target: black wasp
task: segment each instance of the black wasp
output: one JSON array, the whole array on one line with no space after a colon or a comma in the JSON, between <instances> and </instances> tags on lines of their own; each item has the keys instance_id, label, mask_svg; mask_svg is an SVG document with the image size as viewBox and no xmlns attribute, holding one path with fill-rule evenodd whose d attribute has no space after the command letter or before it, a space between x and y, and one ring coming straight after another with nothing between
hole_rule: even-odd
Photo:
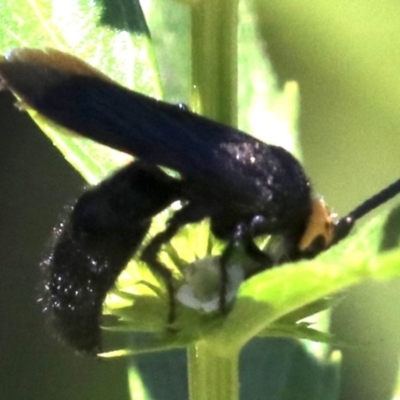
<instances>
[{"instance_id":1,"label":"black wasp","mask_svg":"<svg viewBox=\"0 0 400 400\"><path fill-rule=\"evenodd\" d=\"M100 327L102 303L118 276L144 239L153 217L176 200L180 200L184 206L172 215L163 231L155 236L139 256L166 281L170 296L170 322L175 318L174 291L171 273L158 259L159 251L183 226L209 218L213 235L227 243L221 257L221 308L225 307L224 282L226 275L226 262L238 242L262 270L284 262L313 257L347 236L357 219L400 192L400 179L340 219L335 221L322 201L314 198L309 180L299 162L283 148L266 144L234 128L217 123L180 107L162 102L124 88L79 59L55 50L18 49L11 52L0 62L0 75L4 86L11 90L25 104L56 123L100 143L135 156L136 160L81 196L73 208L69 218L60 229L51 255L47 261L46 305L62 338L81 352L94 353L101 349ZM254 242L255 236L273 234L272 245L262 252ZM173 178L159 167L166 167L179 173L180 178Z\"/></svg>"}]
</instances>

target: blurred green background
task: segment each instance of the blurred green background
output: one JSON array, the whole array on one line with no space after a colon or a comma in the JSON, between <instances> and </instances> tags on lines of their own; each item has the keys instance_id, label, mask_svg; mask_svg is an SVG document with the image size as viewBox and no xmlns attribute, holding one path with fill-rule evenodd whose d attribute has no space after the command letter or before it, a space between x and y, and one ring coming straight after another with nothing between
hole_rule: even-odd
<instances>
[{"instance_id":1,"label":"blurred green background","mask_svg":"<svg viewBox=\"0 0 400 400\"><path fill-rule=\"evenodd\" d=\"M260 30L273 64L281 80L295 79L299 83L301 96L300 121L301 140L304 153L305 166L318 192L324 195L328 203L341 214L346 212L372 194L399 177L400 173L400 5L399 1L385 0L378 3L370 0L340 1L331 2L314 0L295 1L285 0L259 1L255 2L260 21ZM350 346L343 349L342 392L341 399L383 400L391 398L392 389L397 377L400 323L399 315L400 295L399 281L386 284L368 284L350 291L346 299L333 311L333 332Z\"/></svg>"},{"instance_id":2,"label":"blurred green background","mask_svg":"<svg viewBox=\"0 0 400 400\"><path fill-rule=\"evenodd\" d=\"M400 2L393 0L361 0L328 2L323 0L260 0L253 3L262 42L282 83L293 79L299 83L301 96L300 117L301 140L305 166L316 188L336 211L343 214L372 194L400 176ZM53 340L36 303L40 278L38 265L53 226L61 218L63 205L72 202L81 191L84 183L27 117L13 109L11 95L0 93L1 128L0 143L0 206L2 272L0 283L0 399L75 399L127 399L125 361L98 362L77 357ZM399 318L400 286L397 281L386 284L368 284L350 291L345 299L333 312L333 329L339 340L349 343L343 350L342 399L383 400L390 399L397 374L400 322Z\"/></svg>"}]
</instances>

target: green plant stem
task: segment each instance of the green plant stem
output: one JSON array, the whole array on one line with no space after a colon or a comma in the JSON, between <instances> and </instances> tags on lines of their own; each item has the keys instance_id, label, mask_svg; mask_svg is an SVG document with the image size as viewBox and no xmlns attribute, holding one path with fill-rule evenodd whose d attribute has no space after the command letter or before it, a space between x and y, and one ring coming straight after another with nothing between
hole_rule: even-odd
<instances>
[{"instance_id":1,"label":"green plant stem","mask_svg":"<svg viewBox=\"0 0 400 400\"><path fill-rule=\"evenodd\" d=\"M199 342L192 345L188 350L189 399L194 400L231 400L239 398L238 369L238 352L227 357L220 357L207 342Z\"/></svg>"},{"instance_id":2,"label":"green plant stem","mask_svg":"<svg viewBox=\"0 0 400 400\"><path fill-rule=\"evenodd\" d=\"M195 111L210 118L232 126L237 126L238 60L238 0L202 0L192 6L192 33L192 106ZM238 369L238 350L223 357L218 356L214 348L205 342L199 342L191 346L188 350L189 395L191 400L234 400L239 398Z\"/></svg>"},{"instance_id":3,"label":"green plant stem","mask_svg":"<svg viewBox=\"0 0 400 400\"><path fill-rule=\"evenodd\" d=\"M237 126L237 76L238 64L237 43L238 21L238 0L203 0L192 6L192 64L193 106L196 111L210 118L232 126Z\"/></svg>"}]
</instances>

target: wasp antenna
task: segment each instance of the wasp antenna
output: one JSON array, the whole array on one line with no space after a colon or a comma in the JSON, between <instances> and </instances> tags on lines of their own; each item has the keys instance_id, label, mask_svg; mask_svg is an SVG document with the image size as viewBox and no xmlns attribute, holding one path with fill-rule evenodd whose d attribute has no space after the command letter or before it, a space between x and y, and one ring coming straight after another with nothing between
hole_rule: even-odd
<instances>
[{"instance_id":1,"label":"wasp antenna","mask_svg":"<svg viewBox=\"0 0 400 400\"><path fill-rule=\"evenodd\" d=\"M391 199L400 193L400 178L394 182L381 191L371 197L358 206L346 216L340 219L337 223L335 227L334 237L331 243L331 245L335 244L346 237L349 233L357 220L361 218L368 213Z\"/></svg>"},{"instance_id":2,"label":"wasp antenna","mask_svg":"<svg viewBox=\"0 0 400 400\"><path fill-rule=\"evenodd\" d=\"M351 218L354 221L358 220L371 211L384 203L388 201L400 193L400 178L394 182L381 191L365 201L348 214L347 218Z\"/></svg>"}]
</instances>

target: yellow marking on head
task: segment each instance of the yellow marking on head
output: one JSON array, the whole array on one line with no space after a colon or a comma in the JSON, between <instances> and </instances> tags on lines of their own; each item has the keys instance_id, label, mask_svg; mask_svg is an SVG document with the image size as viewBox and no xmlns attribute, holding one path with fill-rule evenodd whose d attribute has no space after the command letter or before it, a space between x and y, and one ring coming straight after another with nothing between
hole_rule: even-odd
<instances>
[{"instance_id":1,"label":"yellow marking on head","mask_svg":"<svg viewBox=\"0 0 400 400\"><path fill-rule=\"evenodd\" d=\"M314 199L312 205L312 209L306 228L302 237L299 244L299 250L304 251L311 247L316 240L322 238L325 243L324 247L328 247L331 243L333 239L335 225L332 217L333 215L322 199Z\"/></svg>"}]
</instances>

